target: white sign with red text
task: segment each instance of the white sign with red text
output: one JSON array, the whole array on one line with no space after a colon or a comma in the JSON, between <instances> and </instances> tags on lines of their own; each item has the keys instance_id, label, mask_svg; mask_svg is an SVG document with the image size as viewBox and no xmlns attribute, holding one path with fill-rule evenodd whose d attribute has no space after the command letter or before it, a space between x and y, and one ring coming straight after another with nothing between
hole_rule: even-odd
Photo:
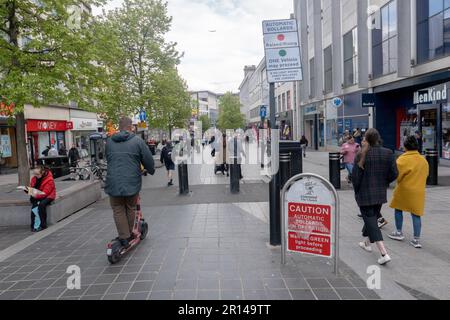
<instances>
[{"instance_id":1,"label":"white sign with red text","mask_svg":"<svg viewBox=\"0 0 450 320\"><path fill-rule=\"evenodd\" d=\"M324 257L331 258L333 257L335 214L336 206L333 194L319 179L313 177L300 180L291 186L285 197L285 229L287 233L287 251L292 252Z\"/></svg>"}]
</instances>

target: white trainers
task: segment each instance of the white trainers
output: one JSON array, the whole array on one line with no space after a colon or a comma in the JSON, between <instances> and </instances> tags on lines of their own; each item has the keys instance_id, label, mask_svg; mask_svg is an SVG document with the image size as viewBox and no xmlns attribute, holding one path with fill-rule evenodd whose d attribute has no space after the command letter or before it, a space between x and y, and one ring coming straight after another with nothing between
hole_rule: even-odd
<instances>
[{"instance_id":1,"label":"white trainers","mask_svg":"<svg viewBox=\"0 0 450 320\"><path fill-rule=\"evenodd\" d=\"M359 245L362 249L366 251L371 253L373 251L371 246L366 244L365 242L360 242Z\"/></svg>"},{"instance_id":2,"label":"white trainers","mask_svg":"<svg viewBox=\"0 0 450 320\"><path fill-rule=\"evenodd\" d=\"M391 261L392 260L390 256L389 255L385 255L384 257L382 256L378 261L379 264L381 265L385 265Z\"/></svg>"}]
</instances>

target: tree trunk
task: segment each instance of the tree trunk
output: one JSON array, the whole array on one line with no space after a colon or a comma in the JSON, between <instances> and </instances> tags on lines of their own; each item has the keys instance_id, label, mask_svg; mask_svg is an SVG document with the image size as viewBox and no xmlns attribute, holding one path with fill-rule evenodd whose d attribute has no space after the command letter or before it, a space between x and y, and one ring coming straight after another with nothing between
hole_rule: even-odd
<instances>
[{"instance_id":1,"label":"tree trunk","mask_svg":"<svg viewBox=\"0 0 450 320\"><path fill-rule=\"evenodd\" d=\"M26 144L27 144L26 134L25 127L25 117L23 112L16 114L16 128L17 144L18 166L18 182L20 186L28 186L30 182L30 171Z\"/></svg>"}]
</instances>

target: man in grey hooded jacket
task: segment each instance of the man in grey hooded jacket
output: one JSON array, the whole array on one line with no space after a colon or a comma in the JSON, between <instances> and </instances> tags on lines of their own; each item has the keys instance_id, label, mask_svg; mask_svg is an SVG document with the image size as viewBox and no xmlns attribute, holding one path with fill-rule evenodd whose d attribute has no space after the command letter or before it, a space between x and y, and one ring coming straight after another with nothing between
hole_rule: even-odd
<instances>
[{"instance_id":1,"label":"man in grey hooded jacket","mask_svg":"<svg viewBox=\"0 0 450 320\"><path fill-rule=\"evenodd\" d=\"M132 231L134 226L137 202L142 185L142 164L151 176L155 173L154 160L152 155L144 141L132 132L132 120L128 118L121 118L119 125L120 132L114 135L107 141L106 150L106 155L108 166L105 191L110 197L110 202L114 215L115 222L119 235L119 239L125 248L133 238Z\"/></svg>"}]
</instances>

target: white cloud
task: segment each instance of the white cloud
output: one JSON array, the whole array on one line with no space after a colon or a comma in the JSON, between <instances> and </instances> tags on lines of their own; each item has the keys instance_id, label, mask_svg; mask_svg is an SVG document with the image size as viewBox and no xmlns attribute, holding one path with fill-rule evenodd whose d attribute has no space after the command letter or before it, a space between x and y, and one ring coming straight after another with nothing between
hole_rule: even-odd
<instances>
[{"instance_id":1,"label":"white cloud","mask_svg":"<svg viewBox=\"0 0 450 320\"><path fill-rule=\"evenodd\" d=\"M264 54L261 22L264 20L289 18L293 10L293 0L168 0L169 13L173 18L172 29L168 36L168 40L178 43L178 51L186 53L179 68L181 74L186 79L191 90L209 90L217 92L232 91L236 92L243 77L243 69L245 65L258 65ZM120 6L121 0L113 0L108 7Z\"/></svg>"}]
</instances>

